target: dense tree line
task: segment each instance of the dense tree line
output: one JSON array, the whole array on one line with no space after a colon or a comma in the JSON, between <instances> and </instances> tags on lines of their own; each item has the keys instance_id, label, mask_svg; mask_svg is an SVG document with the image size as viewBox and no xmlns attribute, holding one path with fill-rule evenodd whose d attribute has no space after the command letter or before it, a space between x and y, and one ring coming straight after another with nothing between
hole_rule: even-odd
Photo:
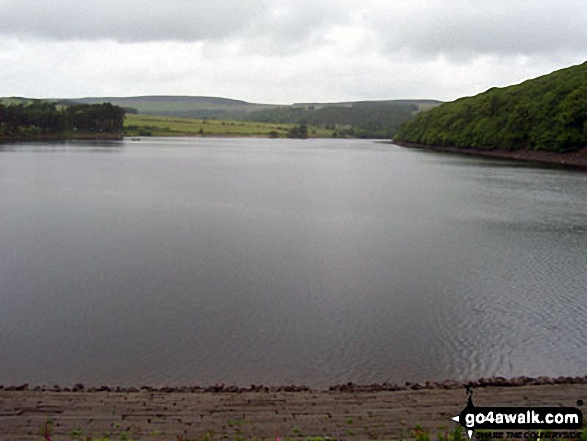
<instances>
[{"instance_id":1,"label":"dense tree line","mask_svg":"<svg viewBox=\"0 0 587 441\"><path fill-rule=\"evenodd\" d=\"M117 132L122 130L124 121L125 109L108 103L90 105L86 104L78 104L65 107L59 107L52 103L44 101L35 101L29 105L18 104L4 105L0 104L0 136L7 137L22 137L49 134L62 134L79 131L96 133L105 132Z\"/></svg>"},{"instance_id":2,"label":"dense tree line","mask_svg":"<svg viewBox=\"0 0 587 441\"><path fill-rule=\"evenodd\" d=\"M577 150L587 145L587 62L506 88L494 88L474 97L463 98L451 103L447 103L423 113L401 126L394 140L430 145L512 150L524 149L563 152Z\"/></svg>"},{"instance_id":3,"label":"dense tree line","mask_svg":"<svg viewBox=\"0 0 587 441\"><path fill-rule=\"evenodd\" d=\"M307 107L287 106L261 110L249 113L245 119L252 121L270 123L288 123L313 125L333 130L333 136L347 136L367 138L390 138L402 123L409 120L418 109L417 105L409 103L402 103L378 104L372 103L368 105L355 104L346 106L339 105L327 106L315 109L311 106Z\"/></svg>"},{"instance_id":4,"label":"dense tree line","mask_svg":"<svg viewBox=\"0 0 587 441\"><path fill-rule=\"evenodd\" d=\"M289 138L304 139L308 138L308 129L307 124L303 123L301 124L293 127L288 131L287 136Z\"/></svg>"}]
</instances>

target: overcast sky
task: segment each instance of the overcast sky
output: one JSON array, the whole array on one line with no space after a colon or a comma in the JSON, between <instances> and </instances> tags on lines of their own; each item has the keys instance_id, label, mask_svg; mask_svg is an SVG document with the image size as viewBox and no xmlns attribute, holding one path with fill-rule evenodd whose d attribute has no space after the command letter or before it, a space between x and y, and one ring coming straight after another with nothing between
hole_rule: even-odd
<instances>
[{"instance_id":1,"label":"overcast sky","mask_svg":"<svg viewBox=\"0 0 587 441\"><path fill-rule=\"evenodd\" d=\"M587 60L587 0L160 0L0 0L0 96L55 97L160 95L195 95L218 96L256 102L289 104L295 102L414 98L449 100L479 93L493 86L506 86Z\"/></svg>"}]
</instances>

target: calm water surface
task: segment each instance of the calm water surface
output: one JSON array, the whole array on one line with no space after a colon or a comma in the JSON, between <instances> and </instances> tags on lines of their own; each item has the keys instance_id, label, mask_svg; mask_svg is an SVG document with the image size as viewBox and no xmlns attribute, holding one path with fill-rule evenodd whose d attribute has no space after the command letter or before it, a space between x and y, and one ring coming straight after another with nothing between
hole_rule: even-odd
<instances>
[{"instance_id":1,"label":"calm water surface","mask_svg":"<svg viewBox=\"0 0 587 441\"><path fill-rule=\"evenodd\" d=\"M0 383L145 385L274 384L294 383L320 387L347 381L371 382L526 375L587 375L587 173L404 149L390 144L358 140L150 139L142 141L0 145Z\"/></svg>"}]
</instances>

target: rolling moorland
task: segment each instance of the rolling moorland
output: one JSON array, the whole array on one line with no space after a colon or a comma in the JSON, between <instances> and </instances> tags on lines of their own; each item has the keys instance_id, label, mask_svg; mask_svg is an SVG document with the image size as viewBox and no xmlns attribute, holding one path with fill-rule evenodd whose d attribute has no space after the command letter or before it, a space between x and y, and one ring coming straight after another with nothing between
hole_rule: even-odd
<instances>
[{"instance_id":1,"label":"rolling moorland","mask_svg":"<svg viewBox=\"0 0 587 441\"><path fill-rule=\"evenodd\" d=\"M401 126L394 137L395 141L425 146L433 146L457 149L471 149L479 151L534 152L570 153L584 150L587 144L587 62L579 65L560 70L510 87L494 88L473 97L462 98L421 113Z\"/></svg>"}]
</instances>

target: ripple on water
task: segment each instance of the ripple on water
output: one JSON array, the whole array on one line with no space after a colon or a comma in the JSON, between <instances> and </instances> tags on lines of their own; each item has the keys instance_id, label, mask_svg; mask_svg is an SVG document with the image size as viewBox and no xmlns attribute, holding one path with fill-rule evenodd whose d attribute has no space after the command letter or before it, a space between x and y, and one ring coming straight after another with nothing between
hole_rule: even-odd
<instances>
[{"instance_id":1,"label":"ripple on water","mask_svg":"<svg viewBox=\"0 0 587 441\"><path fill-rule=\"evenodd\" d=\"M585 375L587 301L587 174L522 166L505 167L503 162L460 158L414 152L361 140L293 142L282 140L151 139L137 147L124 142L114 155L71 146L0 153L0 211L3 215L0 243L0 347L3 382L46 381L98 383L207 384L216 382L277 384L287 382L326 386L336 382L407 381L499 375Z\"/></svg>"}]
</instances>

